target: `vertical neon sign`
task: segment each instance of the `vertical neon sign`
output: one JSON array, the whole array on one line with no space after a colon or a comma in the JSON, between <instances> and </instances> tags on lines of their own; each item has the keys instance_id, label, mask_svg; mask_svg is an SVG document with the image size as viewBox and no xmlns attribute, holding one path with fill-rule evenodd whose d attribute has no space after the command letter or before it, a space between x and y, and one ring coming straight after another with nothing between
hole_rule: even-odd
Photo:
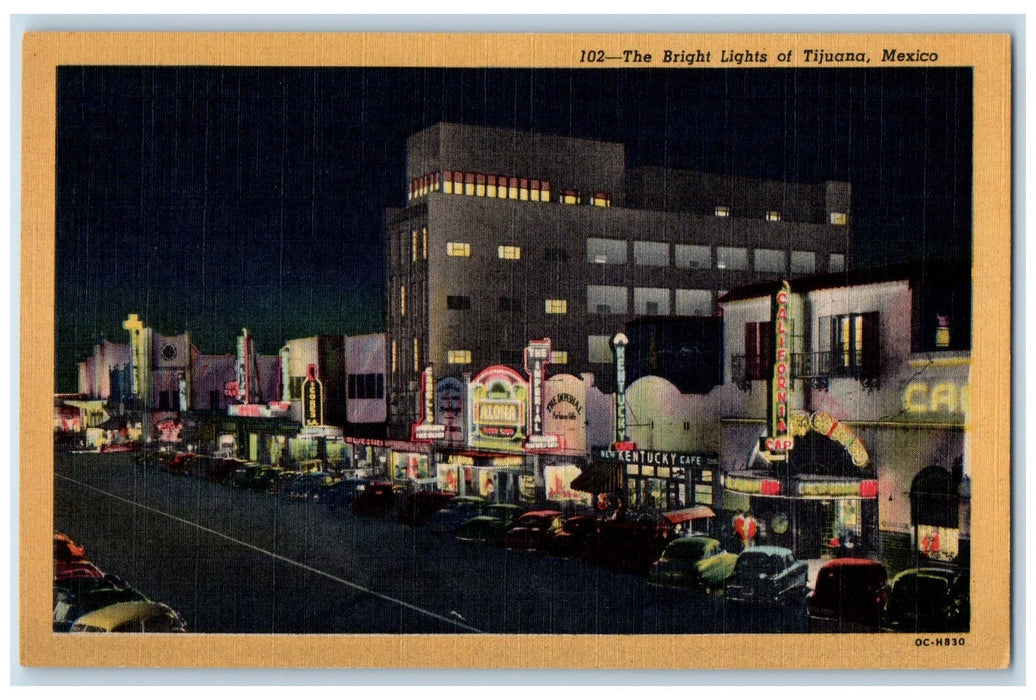
<instances>
[{"instance_id":1,"label":"vertical neon sign","mask_svg":"<svg viewBox=\"0 0 1036 700\"><path fill-rule=\"evenodd\" d=\"M770 384L770 392L768 410L769 437L765 439L764 447L774 460L786 460L788 451L794 446L789 427L789 393L791 376L789 344L790 334L790 323L788 313L789 301L791 290L788 282L784 281L781 288L773 298L772 317L774 344L773 372Z\"/></svg>"}]
</instances>

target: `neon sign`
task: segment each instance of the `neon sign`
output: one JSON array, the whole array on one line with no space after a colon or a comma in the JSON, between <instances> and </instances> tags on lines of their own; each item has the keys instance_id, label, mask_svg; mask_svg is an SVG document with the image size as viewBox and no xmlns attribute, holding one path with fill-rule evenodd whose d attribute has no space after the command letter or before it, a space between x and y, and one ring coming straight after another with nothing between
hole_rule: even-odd
<instances>
[{"instance_id":1,"label":"neon sign","mask_svg":"<svg viewBox=\"0 0 1036 700\"><path fill-rule=\"evenodd\" d=\"M768 452L773 460L785 460L787 452L793 448L794 441L789 430L789 417L790 359L788 347L788 340L790 333L788 314L788 304L791 290L788 282L784 281L781 289L774 297L773 309L774 353L773 372L770 390L770 403L768 407L769 436L765 438L761 447Z\"/></svg>"},{"instance_id":2,"label":"neon sign","mask_svg":"<svg viewBox=\"0 0 1036 700\"><path fill-rule=\"evenodd\" d=\"M943 382L932 384L921 381L916 381L908 384L902 393L903 409L910 414L968 414L970 407L970 385L959 385L949 382Z\"/></svg>"}]
</instances>

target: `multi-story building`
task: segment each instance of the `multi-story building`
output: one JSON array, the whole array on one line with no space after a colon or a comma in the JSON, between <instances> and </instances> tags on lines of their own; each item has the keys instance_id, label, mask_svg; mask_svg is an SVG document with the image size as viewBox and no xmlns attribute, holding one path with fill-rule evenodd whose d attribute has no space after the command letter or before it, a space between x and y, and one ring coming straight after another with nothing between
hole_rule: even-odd
<instances>
[{"instance_id":1,"label":"multi-story building","mask_svg":"<svg viewBox=\"0 0 1036 700\"><path fill-rule=\"evenodd\" d=\"M850 192L848 183L791 184L656 168L627 169L623 144L452 124L436 124L407 139L408 204L387 216L389 418L391 435L406 438L419 415L420 375L430 365L436 377L460 376L494 365L523 370L523 349L531 339L552 339L551 371L573 374L595 373L598 387L611 390L612 336L638 316L709 316L715 312L717 296L734 287L762 280L845 269L849 247Z\"/></svg>"}]
</instances>

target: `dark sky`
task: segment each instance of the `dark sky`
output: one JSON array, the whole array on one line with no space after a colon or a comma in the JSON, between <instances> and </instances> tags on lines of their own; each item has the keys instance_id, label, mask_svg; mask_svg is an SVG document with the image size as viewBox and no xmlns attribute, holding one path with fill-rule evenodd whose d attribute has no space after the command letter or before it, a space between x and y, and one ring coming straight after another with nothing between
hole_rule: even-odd
<instances>
[{"instance_id":1,"label":"dark sky","mask_svg":"<svg viewBox=\"0 0 1036 700\"><path fill-rule=\"evenodd\" d=\"M853 188L853 261L857 267L927 259L970 259L971 243L972 79L971 69L666 69L632 70L164 68L61 67L58 76L56 284L57 391L76 390L76 364L99 339L128 342L120 321L135 312L162 334L191 330L195 345L207 353L233 353L240 328L249 327L262 353L273 353L289 338L319 334L378 332L384 330L383 210L405 204L405 137L441 120L625 142L628 165L650 164L799 182L849 181Z\"/></svg>"}]
</instances>

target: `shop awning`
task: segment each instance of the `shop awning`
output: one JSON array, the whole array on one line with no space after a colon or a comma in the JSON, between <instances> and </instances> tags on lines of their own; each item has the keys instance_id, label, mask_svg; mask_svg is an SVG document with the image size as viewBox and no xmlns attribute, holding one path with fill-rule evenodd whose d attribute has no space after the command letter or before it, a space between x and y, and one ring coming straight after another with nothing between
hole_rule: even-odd
<instances>
[{"instance_id":1,"label":"shop awning","mask_svg":"<svg viewBox=\"0 0 1036 700\"><path fill-rule=\"evenodd\" d=\"M591 463L585 467L581 473L571 483L571 489L587 493L612 493L621 491L623 487L624 465L617 463Z\"/></svg>"},{"instance_id":2,"label":"shop awning","mask_svg":"<svg viewBox=\"0 0 1036 700\"><path fill-rule=\"evenodd\" d=\"M715 513L710 507L703 505L699 505L693 507L665 513L664 517L674 525L698 519L715 517Z\"/></svg>"}]
</instances>

